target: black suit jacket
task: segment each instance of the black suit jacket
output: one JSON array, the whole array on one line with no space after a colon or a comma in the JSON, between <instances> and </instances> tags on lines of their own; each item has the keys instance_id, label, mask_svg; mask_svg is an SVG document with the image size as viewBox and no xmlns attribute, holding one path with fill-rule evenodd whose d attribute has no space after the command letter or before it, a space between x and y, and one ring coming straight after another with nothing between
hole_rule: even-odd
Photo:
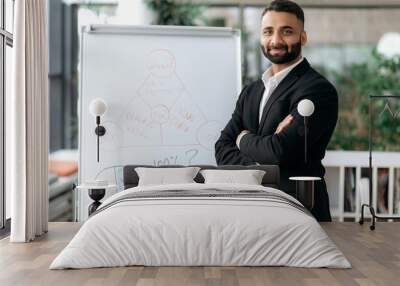
<instances>
[{"instance_id":1,"label":"black suit jacket","mask_svg":"<svg viewBox=\"0 0 400 286\"><path fill-rule=\"evenodd\" d=\"M262 118L259 124L259 107L265 88L261 79L247 86L241 92L231 119L221 133L220 137L215 145L215 153L217 164L222 165L233 164L248 165L257 163L262 164L276 164L280 166L281 174L281 189L292 195L295 191L295 184L289 180L289 176L318 176L323 178L325 170L321 163L338 118L338 98L336 90L333 85L311 67L305 58L301 63L294 68L280 83L270 96L264 107ZM312 212L319 220L330 220L329 201L324 180L317 184L315 196L315 206ZM308 120L308 163L304 164L304 123L303 118L297 111L297 104L303 99L310 99L315 104L315 110ZM278 134L274 134L278 125L288 114L292 114L295 118L285 129ZM242 130L249 130L251 133L242 137L239 150L236 145L236 138Z\"/></svg>"}]
</instances>

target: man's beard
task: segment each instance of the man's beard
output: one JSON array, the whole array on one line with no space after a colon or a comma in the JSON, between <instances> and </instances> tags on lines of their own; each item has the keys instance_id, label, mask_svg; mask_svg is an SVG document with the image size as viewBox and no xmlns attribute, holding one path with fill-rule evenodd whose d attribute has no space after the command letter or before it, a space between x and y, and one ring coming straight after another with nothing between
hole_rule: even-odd
<instances>
[{"instance_id":1,"label":"man's beard","mask_svg":"<svg viewBox=\"0 0 400 286\"><path fill-rule=\"evenodd\" d=\"M283 64L291 62L297 58L301 53L301 43L299 40L299 42L292 45L291 46L291 50L289 53L288 46L289 45L284 44L273 46L272 45L270 49L263 48L265 47L261 45L261 48L263 53L265 57L275 64ZM270 53L270 50L273 48L280 49L284 49L285 51L286 52L282 55L277 55L275 56Z\"/></svg>"}]
</instances>

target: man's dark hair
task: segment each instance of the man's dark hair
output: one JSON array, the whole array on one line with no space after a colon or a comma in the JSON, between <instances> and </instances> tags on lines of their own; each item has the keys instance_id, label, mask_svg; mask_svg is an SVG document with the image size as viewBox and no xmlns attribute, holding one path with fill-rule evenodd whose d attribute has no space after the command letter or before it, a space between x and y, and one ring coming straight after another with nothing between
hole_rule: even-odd
<instances>
[{"instance_id":1,"label":"man's dark hair","mask_svg":"<svg viewBox=\"0 0 400 286\"><path fill-rule=\"evenodd\" d=\"M286 0L275 0L270 3L264 10L262 14L263 17L267 12L271 11L280 12L285 12L293 14L304 24L305 20L304 19L304 13L301 7L296 3L292 1Z\"/></svg>"}]
</instances>

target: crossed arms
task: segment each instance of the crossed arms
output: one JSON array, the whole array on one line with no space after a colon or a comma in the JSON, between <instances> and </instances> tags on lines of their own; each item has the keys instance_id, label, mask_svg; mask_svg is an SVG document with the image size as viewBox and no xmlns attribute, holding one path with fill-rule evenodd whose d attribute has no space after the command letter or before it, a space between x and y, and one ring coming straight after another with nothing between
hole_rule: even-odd
<instances>
[{"instance_id":1,"label":"crossed arms","mask_svg":"<svg viewBox=\"0 0 400 286\"><path fill-rule=\"evenodd\" d=\"M303 118L297 111L297 103L301 100L306 98L312 100L315 106L315 112L309 119L309 128L313 131L308 134L308 140L310 148L314 145L327 145L336 123L337 119L338 104L336 91L333 86L324 82L319 82L302 91L293 96L290 113L276 128L275 133L266 135L261 135L250 133L247 129L243 121L243 106L245 103L245 97L249 95L246 88L244 88L236 104L236 107L226 127L222 130L221 135L215 145L215 154L218 165L237 164L243 165L262 164L276 164L281 165L289 162L294 155L303 154L304 142L304 129ZM258 117L258 113L253 115Z\"/></svg>"}]
</instances>

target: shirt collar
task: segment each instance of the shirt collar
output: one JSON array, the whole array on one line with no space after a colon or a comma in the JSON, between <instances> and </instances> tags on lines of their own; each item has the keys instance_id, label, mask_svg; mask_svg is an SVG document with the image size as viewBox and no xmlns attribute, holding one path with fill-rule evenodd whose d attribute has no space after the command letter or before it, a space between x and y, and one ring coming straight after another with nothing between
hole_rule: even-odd
<instances>
[{"instance_id":1,"label":"shirt collar","mask_svg":"<svg viewBox=\"0 0 400 286\"><path fill-rule=\"evenodd\" d=\"M272 67L270 67L263 73L262 77L262 81L263 81L265 86L271 84L276 86L288 75L291 70L301 63L304 59L304 57L301 57L301 59L295 63L273 75L272 74Z\"/></svg>"}]
</instances>

